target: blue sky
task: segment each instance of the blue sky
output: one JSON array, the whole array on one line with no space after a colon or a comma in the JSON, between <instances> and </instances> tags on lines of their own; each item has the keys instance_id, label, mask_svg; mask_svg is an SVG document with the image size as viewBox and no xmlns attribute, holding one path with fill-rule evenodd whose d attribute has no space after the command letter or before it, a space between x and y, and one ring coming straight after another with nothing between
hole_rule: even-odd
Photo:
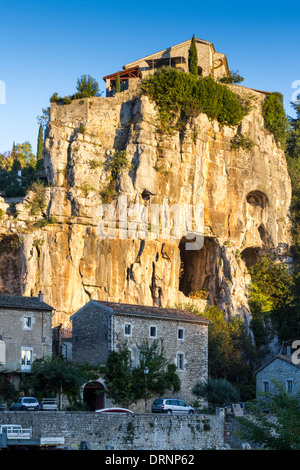
<instances>
[{"instance_id":1,"label":"blue sky","mask_svg":"<svg viewBox=\"0 0 300 470\"><path fill-rule=\"evenodd\" d=\"M61 97L76 92L77 78L84 74L89 74L99 82L101 90L105 90L103 76L121 69L124 64L191 38L193 34L199 38L213 42L216 50L226 54L230 70L237 70L245 78L243 85L263 90L278 91L283 94L286 111L289 115L293 115L290 103L293 93L300 92L300 71L299 48L300 41L299 8L296 2L291 4L269 2L203 1L133 1L129 0L97 1L15 1L7 2L0 0L1 37L0 54L0 152L11 150L13 142L22 143L29 140L35 153L38 130L37 116L41 114L42 108L49 106L49 98L56 91ZM5 104L2 96L5 83Z\"/></svg>"}]
</instances>

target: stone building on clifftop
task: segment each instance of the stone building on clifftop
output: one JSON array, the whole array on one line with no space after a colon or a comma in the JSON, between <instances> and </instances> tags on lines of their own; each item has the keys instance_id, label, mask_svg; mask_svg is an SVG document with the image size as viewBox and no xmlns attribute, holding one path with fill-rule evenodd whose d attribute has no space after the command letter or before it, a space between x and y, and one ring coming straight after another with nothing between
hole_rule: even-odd
<instances>
[{"instance_id":1,"label":"stone building on clifftop","mask_svg":"<svg viewBox=\"0 0 300 470\"><path fill-rule=\"evenodd\" d=\"M140 78L144 78L150 74L154 74L160 67L172 67L183 71L188 72L188 57L191 44L191 39L181 43L129 63L123 66L123 70L114 73L103 77L106 84L106 92L108 97L114 91L116 83L117 74L119 73L122 91L130 87L130 82ZM198 56L198 72L199 76L207 76L211 75L215 78L220 78L229 74L227 59L225 54L217 52L216 51L212 42L196 38L196 45Z\"/></svg>"}]
</instances>

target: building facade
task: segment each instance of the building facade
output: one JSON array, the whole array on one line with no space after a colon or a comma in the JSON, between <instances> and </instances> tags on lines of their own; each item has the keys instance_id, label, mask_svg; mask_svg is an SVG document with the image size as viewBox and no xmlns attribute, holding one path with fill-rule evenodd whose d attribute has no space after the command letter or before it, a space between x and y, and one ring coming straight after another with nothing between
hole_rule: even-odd
<instances>
[{"instance_id":1,"label":"building facade","mask_svg":"<svg viewBox=\"0 0 300 470\"><path fill-rule=\"evenodd\" d=\"M208 320L204 318L182 310L98 301L92 300L71 317L73 328L73 360L79 363L106 364L110 353L118 350L121 344L126 344L131 353L133 368L139 365L139 345L146 340L150 344L155 340L164 351L167 361L176 365L177 373L181 381L181 390L175 395L188 401L194 398L191 391L197 382L207 380L208 370Z\"/></svg>"},{"instance_id":2,"label":"building facade","mask_svg":"<svg viewBox=\"0 0 300 470\"><path fill-rule=\"evenodd\" d=\"M278 385L283 386L286 392L292 395L299 393L300 389L300 368L299 361L295 362L291 356L279 354L266 364L256 371L256 391L258 396L260 392L275 393L278 389Z\"/></svg>"},{"instance_id":3,"label":"building facade","mask_svg":"<svg viewBox=\"0 0 300 470\"><path fill-rule=\"evenodd\" d=\"M189 51L191 44L191 39L162 50L124 65L122 70L106 76L103 78L106 83L106 92L108 97L115 88L117 75L119 75L121 86L121 90L129 87L131 82L139 78L145 78L147 75L156 73L159 68L166 67L172 67L187 72L189 71L188 62ZM212 42L196 38L195 39L198 57L198 76L211 76L216 79L229 75L228 65L226 55L216 51Z\"/></svg>"},{"instance_id":4,"label":"building facade","mask_svg":"<svg viewBox=\"0 0 300 470\"><path fill-rule=\"evenodd\" d=\"M28 297L8 295L0 295L0 371L9 373L13 377L21 373L30 372L33 361L39 358L52 355L52 320L53 308L44 302L42 294L37 297Z\"/></svg>"}]
</instances>

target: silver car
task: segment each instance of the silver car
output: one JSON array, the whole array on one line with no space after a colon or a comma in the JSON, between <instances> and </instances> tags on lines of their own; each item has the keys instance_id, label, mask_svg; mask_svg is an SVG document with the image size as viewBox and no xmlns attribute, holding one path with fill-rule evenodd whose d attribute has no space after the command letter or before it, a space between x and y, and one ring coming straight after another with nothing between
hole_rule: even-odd
<instances>
[{"instance_id":1,"label":"silver car","mask_svg":"<svg viewBox=\"0 0 300 470\"><path fill-rule=\"evenodd\" d=\"M194 408L190 406L183 401L178 399L166 399L160 398L162 399L157 399L153 401L152 408L152 413L158 413L179 414L194 414L195 412Z\"/></svg>"}]
</instances>

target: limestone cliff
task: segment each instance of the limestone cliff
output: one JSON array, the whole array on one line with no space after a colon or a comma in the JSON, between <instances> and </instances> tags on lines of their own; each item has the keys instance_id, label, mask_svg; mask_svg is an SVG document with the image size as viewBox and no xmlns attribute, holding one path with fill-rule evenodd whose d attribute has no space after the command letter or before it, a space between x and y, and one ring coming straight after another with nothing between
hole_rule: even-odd
<instances>
[{"instance_id":1,"label":"limestone cliff","mask_svg":"<svg viewBox=\"0 0 300 470\"><path fill-rule=\"evenodd\" d=\"M281 257L287 256L290 242L290 221L289 214L291 186L283 151L277 146L272 135L265 130L261 109L264 93L232 85L234 91L251 97L253 108L238 127L222 126L202 114L189 122L183 131L165 135L159 132L157 111L154 103L137 92L129 90L108 98L88 98L74 101L69 105L52 104L45 142L44 160L48 183L45 208L35 215L30 214L31 193L20 203L16 205L17 214L4 216L0 222L0 252L1 260L0 287L1 293L14 293L28 296L43 292L45 301L55 308L54 325L68 322L68 317L91 298L140 304L169 306L192 301L202 307L217 300L228 316L240 314L249 320L247 289L249 282L247 266L256 261L261 252L271 249ZM129 205L140 203L147 209L152 204L170 206L174 204L204 206L204 246L198 250L185 250L184 238L175 236L167 238L158 230L158 238L140 235L134 239L125 230L116 237L103 239L99 235L103 191L106 187L109 175L108 162L117 150L125 151L129 166L123 169L115 183L116 193L112 203L116 211L120 208L118 196L126 197ZM237 134L249 136L256 144L252 150L232 149L232 141ZM2 200L1 207L8 211L8 204ZM152 223L144 224L145 231ZM111 214L111 228L115 222ZM45 218L53 222L46 225Z\"/></svg>"}]
</instances>

